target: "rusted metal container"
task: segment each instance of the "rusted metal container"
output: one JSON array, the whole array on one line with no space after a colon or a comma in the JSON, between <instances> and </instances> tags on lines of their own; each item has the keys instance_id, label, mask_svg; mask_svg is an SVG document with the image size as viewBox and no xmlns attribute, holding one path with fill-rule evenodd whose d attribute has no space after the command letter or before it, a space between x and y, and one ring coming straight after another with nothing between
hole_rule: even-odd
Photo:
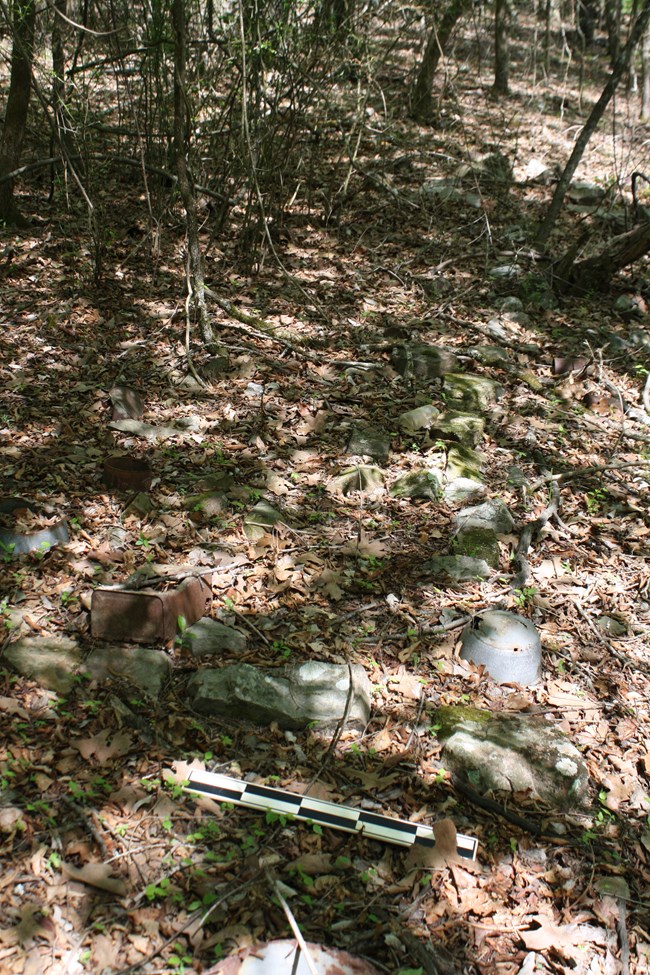
<instances>
[{"instance_id":1,"label":"rusted metal container","mask_svg":"<svg viewBox=\"0 0 650 975\"><path fill-rule=\"evenodd\" d=\"M91 633L94 638L113 641L129 641L148 644L172 640L177 634L178 619L181 615L188 626L200 619L209 608L212 594L210 573L200 576L192 576L185 579L175 588L166 592L160 592L150 589L136 590L99 588L94 591L91 604Z\"/></svg>"}]
</instances>

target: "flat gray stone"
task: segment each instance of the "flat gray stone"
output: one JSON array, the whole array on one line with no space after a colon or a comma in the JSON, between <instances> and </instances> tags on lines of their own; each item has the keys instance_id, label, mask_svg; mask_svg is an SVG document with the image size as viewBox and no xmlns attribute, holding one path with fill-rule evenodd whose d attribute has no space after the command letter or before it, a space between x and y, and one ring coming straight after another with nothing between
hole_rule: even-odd
<instances>
[{"instance_id":1,"label":"flat gray stone","mask_svg":"<svg viewBox=\"0 0 650 975\"><path fill-rule=\"evenodd\" d=\"M458 369L459 361L455 354L446 348L423 344L408 343L394 348L391 355L392 363L397 372L406 378L432 379L439 378Z\"/></svg>"},{"instance_id":2,"label":"flat gray stone","mask_svg":"<svg viewBox=\"0 0 650 975\"><path fill-rule=\"evenodd\" d=\"M209 618L203 618L185 630L182 639L183 644L192 656L197 658L207 656L212 656L224 652L243 652L247 646L247 638L245 634L236 629Z\"/></svg>"},{"instance_id":3,"label":"flat gray stone","mask_svg":"<svg viewBox=\"0 0 650 975\"><path fill-rule=\"evenodd\" d=\"M487 366L497 366L510 361L510 356L507 350L499 346L483 345L470 348L466 351L470 354L480 363Z\"/></svg>"},{"instance_id":4,"label":"flat gray stone","mask_svg":"<svg viewBox=\"0 0 650 975\"><path fill-rule=\"evenodd\" d=\"M583 205L592 206L596 206L603 201L606 195L606 189L592 182L584 181L576 181L570 185L567 195L571 202Z\"/></svg>"},{"instance_id":5,"label":"flat gray stone","mask_svg":"<svg viewBox=\"0 0 650 975\"><path fill-rule=\"evenodd\" d=\"M441 708L440 721L434 712L434 720L446 729L442 757L445 765L467 781L481 794L497 791L510 793L529 792L555 808L578 809L586 804L589 782L587 769L581 754L569 738L544 719L533 716L505 716L482 712L472 716L473 708ZM458 721L453 722L445 712L458 711Z\"/></svg>"},{"instance_id":6,"label":"flat gray stone","mask_svg":"<svg viewBox=\"0 0 650 975\"><path fill-rule=\"evenodd\" d=\"M420 191L424 199L435 200L441 202L458 202L462 200L463 196L462 192L455 187L453 181L446 178L436 178L428 180L421 186Z\"/></svg>"},{"instance_id":7,"label":"flat gray stone","mask_svg":"<svg viewBox=\"0 0 650 975\"><path fill-rule=\"evenodd\" d=\"M626 635L627 631L627 627L624 623L617 619L609 616L601 616L596 621L596 625L600 632L606 635L614 638Z\"/></svg>"},{"instance_id":8,"label":"flat gray stone","mask_svg":"<svg viewBox=\"0 0 650 975\"><path fill-rule=\"evenodd\" d=\"M455 555L464 556L479 560L483 560L494 569L499 568L500 556L500 549L496 533L489 528L475 527L470 527L457 533L453 540L453 550Z\"/></svg>"},{"instance_id":9,"label":"flat gray stone","mask_svg":"<svg viewBox=\"0 0 650 975\"><path fill-rule=\"evenodd\" d=\"M483 455L471 447L461 444L453 444L447 452L446 474L448 482L460 477L479 481L483 462Z\"/></svg>"},{"instance_id":10,"label":"flat gray stone","mask_svg":"<svg viewBox=\"0 0 650 975\"><path fill-rule=\"evenodd\" d=\"M385 461L390 451L391 442L389 436L382 430L375 428L363 426L354 426L347 444L347 453L355 456L366 457L380 461Z\"/></svg>"},{"instance_id":11,"label":"flat gray stone","mask_svg":"<svg viewBox=\"0 0 650 975\"><path fill-rule=\"evenodd\" d=\"M228 511L228 501L227 497L224 493L217 491L206 491L199 494L188 497L184 505L185 509L191 512L197 513L206 518L217 517Z\"/></svg>"},{"instance_id":12,"label":"flat gray stone","mask_svg":"<svg viewBox=\"0 0 650 975\"><path fill-rule=\"evenodd\" d=\"M435 419L441 413L438 409L432 405L423 405L405 413L400 416L397 421L398 426L402 432L407 434L429 429Z\"/></svg>"},{"instance_id":13,"label":"flat gray stone","mask_svg":"<svg viewBox=\"0 0 650 975\"><path fill-rule=\"evenodd\" d=\"M77 644L73 639L62 636L42 636L38 637L24 637L7 647L3 654L3 661L19 673L38 682L41 686L62 694L68 693L72 687L81 662L81 652Z\"/></svg>"},{"instance_id":14,"label":"flat gray stone","mask_svg":"<svg viewBox=\"0 0 650 975\"><path fill-rule=\"evenodd\" d=\"M188 685L188 697L192 708L204 714L241 718L256 724L269 724L276 721L281 728L300 729L314 722L326 727L336 725L344 715L348 696L349 676L348 666L315 661L311 661L282 671L263 671L249 664L237 664L218 669L201 670L194 674ZM364 726L370 717L371 684L362 666L354 664L351 669L353 683L347 723Z\"/></svg>"},{"instance_id":15,"label":"flat gray stone","mask_svg":"<svg viewBox=\"0 0 650 975\"><path fill-rule=\"evenodd\" d=\"M496 306L502 313L509 312L523 311L524 307L520 298L513 295L502 297L497 303L496 301Z\"/></svg>"},{"instance_id":16,"label":"flat gray stone","mask_svg":"<svg viewBox=\"0 0 650 975\"><path fill-rule=\"evenodd\" d=\"M647 311L647 306L642 296L637 294L633 295L627 294L622 294L615 299L614 306L614 310L626 321L636 318L643 318Z\"/></svg>"},{"instance_id":17,"label":"flat gray stone","mask_svg":"<svg viewBox=\"0 0 650 975\"><path fill-rule=\"evenodd\" d=\"M449 505L466 503L477 499L483 496L487 493L487 488L482 482L469 478L458 477L447 483L444 489L443 498Z\"/></svg>"},{"instance_id":18,"label":"flat gray stone","mask_svg":"<svg viewBox=\"0 0 650 975\"><path fill-rule=\"evenodd\" d=\"M149 495L143 492L138 492L127 506L124 511L125 518L131 516L142 519L156 509L153 501Z\"/></svg>"},{"instance_id":19,"label":"flat gray stone","mask_svg":"<svg viewBox=\"0 0 650 975\"><path fill-rule=\"evenodd\" d=\"M514 528L514 521L505 503L499 498L489 499L480 505L463 508L457 515L455 519L457 530L466 530L470 528L479 528L490 529L498 535L510 533Z\"/></svg>"},{"instance_id":20,"label":"flat gray stone","mask_svg":"<svg viewBox=\"0 0 650 975\"><path fill-rule=\"evenodd\" d=\"M485 427L485 421L482 417L470 412L462 412L449 410L442 414L433 421L430 431L430 435L446 441L458 442L472 446L476 446L482 439Z\"/></svg>"},{"instance_id":21,"label":"flat gray stone","mask_svg":"<svg viewBox=\"0 0 650 975\"><path fill-rule=\"evenodd\" d=\"M145 402L141 395L134 389L130 387L117 385L109 390L109 395L113 408L112 420L127 419L141 419L145 410Z\"/></svg>"},{"instance_id":22,"label":"flat gray stone","mask_svg":"<svg viewBox=\"0 0 650 975\"><path fill-rule=\"evenodd\" d=\"M461 410L470 412L477 411L484 412L500 399L503 393L503 388L500 383L487 377L477 375L453 373L445 376L444 381L444 392L448 404Z\"/></svg>"},{"instance_id":23,"label":"flat gray stone","mask_svg":"<svg viewBox=\"0 0 650 975\"><path fill-rule=\"evenodd\" d=\"M507 483L515 487L522 488L528 488L530 485L530 481L526 474L516 465L506 467L507 475Z\"/></svg>"},{"instance_id":24,"label":"flat gray stone","mask_svg":"<svg viewBox=\"0 0 650 975\"><path fill-rule=\"evenodd\" d=\"M183 437L188 432L186 428L167 426L159 426L151 424L135 419L126 418L109 422L108 426L121 432L144 438L150 441L164 441L178 437Z\"/></svg>"},{"instance_id":25,"label":"flat gray stone","mask_svg":"<svg viewBox=\"0 0 650 975\"><path fill-rule=\"evenodd\" d=\"M408 472L397 479L390 489L390 493L393 497L402 498L427 498L433 501L438 500L442 495L442 472L434 468L428 470Z\"/></svg>"},{"instance_id":26,"label":"flat gray stone","mask_svg":"<svg viewBox=\"0 0 650 975\"><path fill-rule=\"evenodd\" d=\"M278 511L265 499L261 499L247 514L244 519L243 526L244 533L249 540L256 540L267 534L271 533L275 525L283 522L283 515Z\"/></svg>"},{"instance_id":27,"label":"flat gray stone","mask_svg":"<svg viewBox=\"0 0 650 975\"><path fill-rule=\"evenodd\" d=\"M523 268L517 264L509 264L496 267L487 272L489 277L495 280L508 280L519 277L523 272Z\"/></svg>"},{"instance_id":28,"label":"flat gray stone","mask_svg":"<svg viewBox=\"0 0 650 975\"><path fill-rule=\"evenodd\" d=\"M127 680L135 685L150 698L157 698L171 674L171 661L165 652L145 647L104 646L94 649L84 663L83 669L91 674L96 681L102 682L111 677L117 677Z\"/></svg>"},{"instance_id":29,"label":"flat gray stone","mask_svg":"<svg viewBox=\"0 0 650 975\"><path fill-rule=\"evenodd\" d=\"M463 581L489 578L491 574L490 566L482 559L478 559L462 555L437 556L423 564L423 568L425 572L440 580Z\"/></svg>"},{"instance_id":30,"label":"flat gray stone","mask_svg":"<svg viewBox=\"0 0 650 975\"><path fill-rule=\"evenodd\" d=\"M333 493L347 495L357 492L367 495L379 493L384 489L384 474L377 466L359 465L345 470L330 482L330 489Z\"/></svg>"}]
</instances>

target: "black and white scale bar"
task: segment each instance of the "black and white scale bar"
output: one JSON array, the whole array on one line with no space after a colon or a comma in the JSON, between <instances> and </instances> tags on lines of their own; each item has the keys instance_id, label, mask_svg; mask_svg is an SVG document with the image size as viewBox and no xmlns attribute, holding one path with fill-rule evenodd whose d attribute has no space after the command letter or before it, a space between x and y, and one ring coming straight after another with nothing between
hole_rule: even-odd
<instances>
[{"instance_id":1,"label":"black and white scale bar","mask_svg":"<svg viewBox=\"0 0 650 975\"><path fill-rule=\"evenodd\" d=\"M202 794L217 800L282 815L349 832L359 832L372 839L404 846L420 845L434 847L435 840L432 828L426 825L393 818L279 789L243 781L221 774L191 769L185 790ZM472 860L476 857L478 842L474 837L457 834L457 852L462 857Z\"/></svg>"}]
</instances>

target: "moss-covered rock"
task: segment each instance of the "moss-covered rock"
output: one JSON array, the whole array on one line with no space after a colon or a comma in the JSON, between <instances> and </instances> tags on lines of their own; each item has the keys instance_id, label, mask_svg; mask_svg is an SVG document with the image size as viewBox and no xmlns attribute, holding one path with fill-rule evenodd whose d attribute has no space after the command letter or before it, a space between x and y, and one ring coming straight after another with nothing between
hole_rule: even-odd
<instances>
[{"instance_id":1,"label":"moss-covered rock","mask_svg":"<svg viewBox=\"0 0 650 975\"><path fill-rule=\"evenodd\" d=\"M473 723L479 726L486 724L492 719L492 712L467 705L450 705L440 707L431 712L432 723L436 731L436 736L440 741L444 741L451 736L458 726Z\"/></svg>"},{"instance_id":2,"label":"moss-covered rock","mask_svg":"<svg viewBox=\"0 0 650 975\"><path fill-rule=\"evenodd\" d=\"M470 527L459 532L453 539L453 550L455 554L483 560L494 569L498 568L500 559L500 551L497 537L494 531L488 528Z\"/></svg>"}]
</instances>

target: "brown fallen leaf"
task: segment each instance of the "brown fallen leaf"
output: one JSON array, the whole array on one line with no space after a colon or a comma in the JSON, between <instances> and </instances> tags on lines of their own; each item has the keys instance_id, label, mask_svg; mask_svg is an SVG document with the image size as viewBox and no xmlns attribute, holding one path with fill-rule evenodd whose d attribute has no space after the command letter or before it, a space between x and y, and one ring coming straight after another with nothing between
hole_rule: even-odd
<instances>
[{"instance_id":1,"label":"brown fallen leaf","mask_svg":"<svg viewBox=\"0 0 650 975\"><path fill-rule=\"evenodd\" d=\"M428 869L434 871L441 870L452 864L459 863L460 859L457 850L457 833L455 825L451 819L442 819L432 825L435 841L435 847L427 847L417 844L411 847L405 865L407 869Z\"/></svg>"},{"instance_id":2,"label":"brown fallen leaf","mask_svg":"<svg viewBox=\"0 0 650 975\"><path fill-rule=\"evenodd\" d=\"M111 865L102 863L88 863L79 868L63 861L61 869L63 874L69 878L118 896L124 896L126 892L126 886L120 878L113 875Z\"/></svg>"},{"instance_id":3,"label":"brown fallen leaf","mask_svg":"<svg viewBox=\"0 0 650 975\"><path fill-rule=\"evenodd\" d=\"M15 714L24 720L28 720L30 716L28 711L21 707L15 699L10 697L0 696L0 711L4 711L10 714Z\"/></svg>"},{"instance_id":4,"label":"brown fallen leaf","mask_svg":"<svg viewBox=\"0 0 650 975\"><path fill-rule=\"evenodd\" d=\"M107 744L111 729L104 729L95 736L73 741L72 745L78 749L82 757L87 760L94 756L99 763L103 764L113 758L127 754L131 747L132 740L129 734L123 731L113 735L111 743Z\"/></svg>"},{"instance_id":5,"label":"brown fallen leaf","mask_svg":"<svg viewBox=\"0 0 650 975\"><path fill-rule=\"evenodd\" d=\"M25 947L31 944L36 937L45 938L49 940L54 940L54 934L52 922L47 915L47 910L39 904L31 902L22 906L20 912L20 920L16 926L16 933L20 944Z\"/></svg>"},{"instance_id":6,"label":"brown fallen leaf","mask_svg":"<svg viewBox=\"0 0 650 975\"><path fill-rule=\"evenodd\" d=\"M605 943L607 939L606 931L584 924L573 924L557 925L550 919L541 915L534 915L527 919L529 923L535 923L539 925L536 929L519 932L526 948L532 951L542 951L550 948L570 950L576 946L588 942Z\"/></svg>"}]
</instances>

